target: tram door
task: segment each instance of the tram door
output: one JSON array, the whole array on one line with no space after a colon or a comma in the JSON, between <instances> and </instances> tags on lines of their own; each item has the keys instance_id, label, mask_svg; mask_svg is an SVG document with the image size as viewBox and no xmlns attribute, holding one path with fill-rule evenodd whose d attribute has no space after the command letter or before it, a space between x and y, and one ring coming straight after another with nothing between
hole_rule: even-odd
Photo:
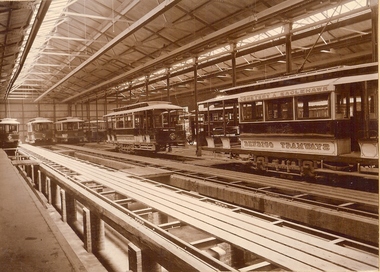
<instances>
[{"instance_id":1,"label":"tram door","mask_svg":"<svg viewBox=\"0 0 380 272\"><path fill-rule=\"evenodd\" d=\"M377 137L377 130L378 132L377 123L377 84L374 82L358 82L350 85L350 115L352 136L351 141L351 147L352 151L360 151L358 140L365 138Z\"/></svg>"}]
</instances>

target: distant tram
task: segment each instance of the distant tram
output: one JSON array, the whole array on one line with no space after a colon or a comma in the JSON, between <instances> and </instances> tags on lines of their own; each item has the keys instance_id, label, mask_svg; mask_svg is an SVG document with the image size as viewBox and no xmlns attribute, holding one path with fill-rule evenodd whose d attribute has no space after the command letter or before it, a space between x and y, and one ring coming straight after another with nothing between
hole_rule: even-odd
<instances>
[{"instance_id":1,"label":"distant tram","mask_svg":"<svg viewBox=\"0 0 380 272\"><path fill-rule=\"evenodd\" d=\"M80 119L77 117L66 117L64 118L58 119L58 120L55 124L55 138L57 143L80 144L84 144L85 140L84 129L84 121Z\"/></svg>"},{"instance_id":2,"label":"distant tram","mask_svg":"<svg viewBox=\"0 0 380 272\"><path fill-rule=\"evenodd\" d=\"M108 138L116 144L118 150L124 152L132 152L138 150L161 151L168 149L170 151L172 146L179 145L184 145L186 142L185 127L183 122L183 108L165 101L148 101L122 107L116 109L111 113L104 116L109 128Z\"/></svg>"},{"instance_id":3,"label":"distant tram","mask_svg":"<svg viewBox=\"0 0 380 272\"><path fill-rule=\"evenodd\" d=\"M40 144L52 144L54 140L54 122L51 120L47 118L41 117L37 117L28 121L27 126L27 133L26 140L25 140L27 143L39 145Z\"/></svg>"},{"instance_id":4,"label":"distant tram","mask_svg":"<svg viewBox=\"0 0 380 272\"><path fill-rule=\"evenodd\" d=\"M19 124L20 124L16 119L12 118L4 118L0 120L0 142L1 148L16 148L19 144Z\"/></svg>"}]
</instances>

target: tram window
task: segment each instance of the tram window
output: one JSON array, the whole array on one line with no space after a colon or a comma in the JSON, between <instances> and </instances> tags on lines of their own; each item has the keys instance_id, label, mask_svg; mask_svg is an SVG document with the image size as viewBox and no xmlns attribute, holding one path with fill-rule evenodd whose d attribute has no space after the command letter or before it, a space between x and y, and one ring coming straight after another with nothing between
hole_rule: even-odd
<instances>
[{"instance_id":1,"label":"tram window","mask_svg":"<svg viewBox=\"0 0 380 272\"><path fill-rule=\"evenodd\" d=\"M313 119L328 118L330 117L329 104L329 94L321 94L317 95L311 95L297 98L297 118L300 119Z\"/></svg>"},{"instance_id":2,"label":"tram window","mask_svg":"<svg viewBox=\"0 0 380 272\"><path fill-rule=\"evenodd\" d=\"M343 92L337 92L336 97L336 102L335 109L337 118L349 118L350 111L349 110L350 103L349 92L345 91Z\"/></svg>"},{"instance_id":3,"label":"tram window","mask_svg":"<svg viewBox=\"0 0 380 272\"><path fill-rule=\"evenodd\" d=\"M71 123L64 123L64 130L68 130L72 131L73 130L78 130L78 123L74 123L70 122Z\"/></svg>"},{"instance_id":4,"label":"tram window","mask_svg":"<svg viewBox=\"0 0 380 272\"><path fill-rule=\"evenodd\" d=\"M141 120L142 116L136 115L134 116L135 120L134 118L135 122L135 128L140 128L140 127L142 124Z\"/></svg>"},{"instance_id":5,"label":"tram window","mask_svg":"<svg viewBox=\"0 0 380 272\"><path fill-rule=\"evenodd\" d=\"M292 98L284 98L282 99L268 100L266 103L266 112L267 120L289 120L293 119L293 103Z\"/></svg>"},{"instance_id":6,"label":"tram window","mask_svg":"<svg viewBox=\"0 0 380 272\"><path fill-rule=\"evenodd\" d=\"M126 117L125 115L125 126L126 128L130 128L133 127L132 117L131 115L127 115Z\"/></svg>"},{"instance_id":7,"label":"tram window","mask_svg":"<svg viewBox=\"0 0 380 272\"><path fill-rule=\"evenodd\" d=\"M263 101L256 101L252 102L246 103L241 104L241 109L242 121L262 121L263 119Z\"/></svg>"},{"instance_id":8,"label":"tram window","mask_svg":"<svg viewBox=\"0 0 380 272\"><path fill-rule=\"evenodd\" d=\"M4 125L4 131L7 133L11 133L9 132L15 131L11 128L14 126L7 124Z\"/></svg>"},{"instance_id":9,"label":"tram window","mask_svg":"<svg viewBox=\"0 0 380 272\"><path fill-rule=\"evenodd\" d=\"M123 116L117 116L115 120L116 120L116 128L122 128L124 127L123 120Z\"/></svg>"}]
</instances>

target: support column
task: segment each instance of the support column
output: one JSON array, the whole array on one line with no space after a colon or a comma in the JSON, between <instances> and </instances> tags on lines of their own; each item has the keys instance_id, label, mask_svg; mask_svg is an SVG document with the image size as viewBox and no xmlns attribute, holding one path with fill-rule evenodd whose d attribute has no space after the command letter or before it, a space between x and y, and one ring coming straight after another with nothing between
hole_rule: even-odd
<instances>
[{"instance_id":1,"label":"support column","mask_svg":"<svg viewBox=\"0 0 380 272\"><path fill-rule=\"evenodd\" d=\"M49 204L52 204L52 197L51 182L50 178L46 177L46 189L47 199Z\"/></svg>"},{"instance_id":2,"label":"support column","mask_svg":"<svg viewBox=\"0 0 380 272\"><path fill-rule=\"evenodd\" d=\"M96 94L95 104L96 112L96 142L99 143L99 134L98 125L99 127L98 120L98 98ZM91 132L91 129L90 130Z\"/></svg>"},{"instance_id":3,"label":"support column","mask_svg":"<svg viewBox=\"0 0 380 272\"><path fill-rule=\"evenodd\" d=\"M129 271L138 272L142 272L142 254L141 249L136 246L132 243L128 243L128 253L129 267Z\"/></svg>"},{"instance_id":4,"label":"support column","mask_svg":"<svg viewBox=\"0 0 380 272\"><path fill-rule=\"evenodd\" d=\"M34 169L35 171L34 166L35 165L31 165L31 178L33 186L35 183L35 172Z\"/></svg>"},{"instance_id":5,"label":"support column","mask_svg":"<svg viewBox=\"0 0 380 272\"><path fill-rule=\"evenodd\" d=\"M91 227L90 212L85 206L83 209L83 227L84 243L84 247L87 252L91 252L92 253L91 233Z\"/></svg>"},{"instance_id":6,"label":"support column","mask_svg":"<svg viewBox=\"0 0 380 272\"><path fill-rule=\"evenodd\" d=\"M148 74L145 78L145 83L146 97L147 102L149 99L149 76Z\"/></svg>"},{"instance_id":7,"label":"support column","mask_svg":"<svg viewBox=\"0 0 380 272\"><path fill-rule=\"evenodd\" d=\"M371 0L370 3L371 10L372 24L372 61L377 62L378 60L378 8L379 8L378 4L378 0Z\"/></svg>"},{"instance_id":8,"label":"support column","mask_svg":"<svg viewBox=\"0 0 380 272\"><path fill-rule=\"evenodd\" d=\"M42 189L41 180L41 172L42 171L38 170L38 190L40 193Z\"/></svg>"},{"instance_id":9,"label":"support column","mask_svg":"<svg viewBox=\"0 0 380 272\"><path fill-rule=\"evenodd\" d=\"M55 182L51 182L50 186L51 194L51 205L53 205L56 209L57 207L57 187L58 187L56 183Z\"/></svg>"},{"instance_id":10,"label":"support column","mask_svg":"<svg viewBox=\"0 0 380 272\"><path fill-rule=\"evenodd\" d=\"M128 253L129 267L129 271L138 272L162 272L161 265L160 265L150 256L154 255L150 252L146 252L142 250L137 246L134 244L130 242L129 244L128 242Z\"/></svg>"},{"instance_id":11,"label":"support column","mask_svg":"<svg viewBox=\"0 0 380 272\"><path fill-rule=\"evenodd\" d=\"M291 32L292 28L292 24L290 21L289 23L285 25L285 34L286 42L285 40L286 46L286 71L287 73L291 73L292 69L292 54L291 56L292 50L291 44L292 40L292 37Z\"/></svg>"},{"instance_id":12,"label":"support column","mask_svg":"<svg viewBox=\"0 0 380 272\"><path fill-rule=\"evenodd\" d=\"M62 208L61 193L61 189L59 185L57 183L55 187L56 188L55 195L55 200L54 204L57 209L58 210L62 212Z\"/></svg>"},{"instance_id":13,"label":"support column","mask_svg":"<svg viewBox=\"0 0 380 272\"><path fill-rule=\"evenodd\" d=\"M67 217L66 200L66 193L64 189L61 189L60 193L61 195L61 211L62 221L66 223L67 221Z\"/></svg>"},{"instance_id":14,"label":"support column","mask_svg":"<svg viewBox=\"0 0 380 272\"><path fill-rule=\"evenodd\" d=\"M64 189L61 189L61 203L62 217L62 221L68 223L70 226L74 225L74 224L76 220L76 213L75 200L69 193L68 195Z\"/></svg>"},{"instance_id":15,"label":"support column","mask_svg":"<svg viewBox=\"0 0 380 272\"><path fill-rule=\"evenodd\" d=\"M194 95L195 99L194 103L195 109L195 119L196 137L196 155L201 157L202 153L200 144L199 140L200 141L199 129L198 118L199 112L197 103L198 101L197 79L198 58L198 57L195 57L194 60Z\"/></svg>"},{"instance_id":16,"label":"support column","mask_svg":"<svg viewBox=\"0 0 380 272\"><path fill-rule=\"evenodd\" d=\"M105 249L105 232L104 221L96 214L95 213L90 211L90 225L91 231L90 229L92 253L98 252Z\"/></svg>"},{"instance_id":17,"label":"support column","mask_svg":"<svg viewBox=\"0 0 380 272\"><path fill-rule=\"evenodd\" d=\"M235 87L236 85L236 43L232 43L231 46L231 50L232 50L231 54L232 68L232 87Z\"/></svg>"},{"instance_id":18,"label":"support column","mask_svg":"<svg viewBox=\"0 0 380 272\"><path fill-rule=\"evenodd\" d=\"M170 68L167 69L166 77L167 93L167 101L170 102Z\"/></svg>"}]
</instances>

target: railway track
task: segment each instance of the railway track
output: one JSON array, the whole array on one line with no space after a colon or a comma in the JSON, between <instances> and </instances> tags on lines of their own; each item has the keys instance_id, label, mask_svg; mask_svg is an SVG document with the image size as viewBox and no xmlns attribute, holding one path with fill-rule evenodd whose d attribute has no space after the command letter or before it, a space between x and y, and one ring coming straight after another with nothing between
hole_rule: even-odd
<instances>
[{"instance_id":1,"label":"railway track","mask_svg":"<svg viewBox=\"0 0 380 272\"><path fill-rule=\"evenodd\" d=\"M101 157L101 158L144 167L154 167L167 170L179 175L189 178L199 179L231 188L244 190L254 194L260 193L269 196L277 198L283 198L284 200L301 203L343 212L368 218L378 219L378 194L325 186L303 182L290 182L289 180L262 176L223 170L204 169L201 165L197 164L198 160L190 160L186 162L172 162L168 163L158 159L134 156L101 150L96 150L84 147L66 145L62 145L63 148L75 150L81 153Z\"/></svg>"},{"instance_id":2,"label":"railway track","mask_svg":"<svg viewBox=\"0 0 380 272\"><path fill-rule=\"evenodd\" d=\"M355 271L378 270L378 248L351 240L335 235L308 228L289 222L247 210L230 204L218 205L204 197L194 193L190 193L143 178L129 178L122 172L99 166L64 155L26 145L19 148L21 153L35 158L52 169L71 179L82 186L86 184L91 184L91 188L87 186L86 191L91 190L94 195L103 196L102 199L113 191L126 199L134 199L146 204L149 208L135 212L126 209L119 205L122 200L107 199L107 203L111 203L139 223L144 227L150 229L159 236L169 240L177 246L179 251L200 258L210 266L218 270L239 271L248 271L247 268L235 268L210 258L195 248L195 242L186 243L168 233L163 226L153 225L142 218L139 213L151 210L158 210L175 218L172 225L178 221L186 225L191 225L208 233L211 238L226 242L260 257L261 262L253 264L257 266L264 265L280 268L300 271L336 271L351 270ZM99 186L104 187L99 194Z\"/></svg>"}]
</instances>

